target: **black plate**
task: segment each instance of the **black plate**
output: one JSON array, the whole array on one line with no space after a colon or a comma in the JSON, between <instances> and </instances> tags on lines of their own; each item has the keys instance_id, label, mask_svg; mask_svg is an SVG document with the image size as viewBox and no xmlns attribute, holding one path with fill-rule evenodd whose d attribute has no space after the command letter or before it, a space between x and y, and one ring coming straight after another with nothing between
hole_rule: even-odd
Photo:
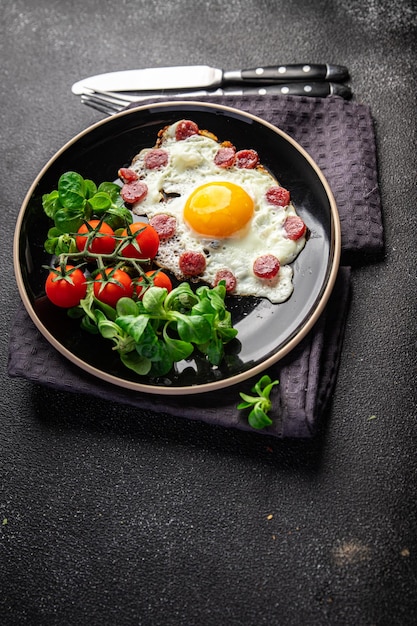
<instances>
[{"instance_id":1,"label":"black plate","mask_svg":"<svg viewBox=\"0 0 417 626\"><path fill-rule=\"evenodd\" d=\"M47 163L30 188L20 211L15 232L14 253L15 272L20 293L28 313L39 330L55 348L71 361L90 373L120 386L150 393L167 394L187 394L204 392L235 384L258 373L283 357L308 333L322 312L332 290L338 268L340 253L340 226L334 198L324 176L309 155L290 137L272 125L254 116L229 107L195 102L175 102L140 107L106 119L85 130L68 143ZM119 167L130 164L131 159L141 148L153 146L158 130L182 118L193 119L199 126L215 133L221 141L229 140L238 148L254 148L259 153L261 161L290 192L297 211L307 224L310 234L306 246L294 263L294 292L287 302L277 305L260 298L228 297L227 303L239 336L227 346L227 356L221 368L210 368L202 358L183 362L170 374L159 380L139 376L122 365L110 342L82 331L77 321L71 321L64 311L58 310L45 298L44 285L47 271L41 267L52 259L42 249L50 223L42 211L41 196L55 188L60 175L71 169L97 182L116 179Z\"/></svg>"}]
</instances>

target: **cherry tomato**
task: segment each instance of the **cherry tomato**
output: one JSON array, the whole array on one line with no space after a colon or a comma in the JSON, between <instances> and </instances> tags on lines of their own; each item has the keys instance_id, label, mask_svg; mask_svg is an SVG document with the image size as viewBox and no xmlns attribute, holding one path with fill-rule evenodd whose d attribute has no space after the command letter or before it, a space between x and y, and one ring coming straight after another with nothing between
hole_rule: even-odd
<instances>
[{"instance_id":1,"label":"cherry tomato","mask_svg":"<svg viewBox=\"0 0 417 626\"><path fill-rule=\"evenodd\" d=\"M114 251L116 243L114 232L110 226L103 221L99 227L100 222L99 220L93 219L81 226L78 230L78 236L76 236L76 244L79 251L85 251L88 235L93 229L95 232L94 237L88 247L88 252L98 254L110 254Z\"/></svg>"},{"instance_id":2,"label":"cherry tomato","mask_svg":"<svg viewBox=\"0 0 417 626\"><path fill-rule=\"evenodd\" d=\"M120 269L109 268L104 269L107 279L103 279L102 273L100 272L95 279L93 288L95 297L102 302L114 308L119 299L123 297L132 297L134 289L131 277L126 272Z\"/></svg>"},{"instance_id":3,"label":"cherry tomato","mask_svg":"<svg viewBox=\"0 0 417 626\"><path fill-rule=\"evenodd\" d=\"M86 279L81 269L76 268L72 265L66 265L64 274L58 267L55 271L50 271L45 284L45 288L46 294L50 301L57 306L64 308L70 308L78 305L81 299L85 297L87 289Z\"/></svg>"},{"instance_id":4,"label":"cherry tomato","mask_svg":"<svg viewBox=\"0 0 417 626\"><path fill-rule=\"evenodd\" d=\"M146 271L146 276L152 278L153 285L162 288L166 288L169 293L172 289L172 283L168 275L161 271L157 270L152 270L147 272ZM145 290L143 286L142 286L145 282L143 278L140 278L137 282L136 288L136 292L139 298L143 297L143 294Z\"/></svg>"},{"instance_id":5,"label":"cherry tomato","mask_svg":"<svg viewBox=\"0 0 417 626\"><path fill-rule=\"evenodd\" d=\"M138 259L153 259L158 251L159 245L159 237L157 232L149 223L135 222L123 231L121 237L128 237L137 233L133 243L128 243L121 251L122 256Z\"/></svg>"}]
</instances>

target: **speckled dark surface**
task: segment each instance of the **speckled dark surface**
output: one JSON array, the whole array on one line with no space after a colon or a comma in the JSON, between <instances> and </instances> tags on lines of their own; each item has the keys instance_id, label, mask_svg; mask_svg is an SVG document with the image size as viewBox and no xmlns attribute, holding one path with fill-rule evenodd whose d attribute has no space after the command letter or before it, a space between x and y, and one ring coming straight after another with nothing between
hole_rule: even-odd
<instances>
[{"instance_id":1,"label":"speckled dark surface","mask_svg":"<svg viewBox=\"0 0 417 626\"><path fill-rule=\"evenodd\" d=\"M0 442L0 612L2 624L76 625L93 624L193 625L242 624L401 626L415 623L417 607L417 483L416 338L416 59L417 12L414 1L281 1L135 2L18 0L4 5L0 29L2 217L2 355ZM21 305L12 270L12 235L17 215L27 189L45 162L70 138L103 116L84 106L70 92L71 83L86 75L124 68L195 63L230 68L305 61L347 64L356 101L369 105L375 121L386 241L385 258L353 269L353 292L341 365L332 405L317 437L310 441L271 441L255 434L222 429L195 421L154 414L48 389L6 375L8 336L15 312Z\"/></svg>"}]
</instances>

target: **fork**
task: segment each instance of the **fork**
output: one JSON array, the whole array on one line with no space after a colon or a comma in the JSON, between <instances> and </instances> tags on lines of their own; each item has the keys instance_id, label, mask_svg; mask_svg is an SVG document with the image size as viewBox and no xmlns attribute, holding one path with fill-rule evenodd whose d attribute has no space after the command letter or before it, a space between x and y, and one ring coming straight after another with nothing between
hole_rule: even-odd
<instances>
[{"instance_id":1,"label":"fork","mask_svg":"<svg viewBox=\"0 0 417 626\"><path fill-rule=\"evenodd\" d=\"M130 104L145 101L151 99L168 97L166 93L159 93L149 92L148 94L139 96L131 96L124 94L114 92L102 91L87 91L80 96L82 103L108 115L112 115L122 111ZM170 98L196 97L200 97L210 95L219 95L224 93L224 90L220 90L210 92L204 91L198 91L170 94Z\"/></svg>"},{"instance_id":2,"label":"fork","mask_svg":"<svg viewBox=\"0 0 417 626\"><path fill-rule=\"evenodd\" d=\"M214 91L202 91L164 92L143 92L139 95L130 95L108 91L92 90L86 90L81 96L81 102L108 115L112 115L123 110L131 103L139 103L151 99L165 98L178 99L189 97L197 97L225 95L243 96L241 95L255 95L259 96L268 95L301 95L315 97L326 97L330 95L337 95L348 100L352 95L351 89L346 86L322 81L317 83L305 84L300 82L295 83L268 85L261 87L250 87L243 90L230 87L220 88Z\"/></svg>"},{"instance_id":3,"label":"fork","mask_svg":"<svg viewBox=\"0 0 417 626\"><path fill-rule=\"evenodd\" d=\"M112 92L104 92L90 91L92 92L81 94L81 102L86 105L107 115L112 115L122 111L131 103L142 100L140 97L127 96Z\"/></svg>"}]
</instances>

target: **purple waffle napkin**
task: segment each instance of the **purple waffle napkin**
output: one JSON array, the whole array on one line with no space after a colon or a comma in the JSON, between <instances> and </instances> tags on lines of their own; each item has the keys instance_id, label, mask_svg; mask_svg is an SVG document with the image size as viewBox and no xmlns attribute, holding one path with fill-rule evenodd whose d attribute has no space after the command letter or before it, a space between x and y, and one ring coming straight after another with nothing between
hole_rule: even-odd
<instances>
[{"instance_id":1,"label":"purple waffle napkin","mask_svg":"<svg viewBox=\"0 0 417 626\"><path fill-rule=\"evenodd\" d=\"M240 400L239 391L249 392L258 377L219 391L182 397L172 397L144 394L112 385L88 374L70 362L50 345L33 324L25 310L21 308L17 313L10 337L8 372L11 377L22 377L55 389L88 394L142 409L169 414L227 427L249 430L246 413L237 410L236 406ZM261 432L278 437L310 437L315 433L320 415L324 412L332 393L337 373L349 296L350 284L350 268L342 267L339 271L335 286L325 311L313 329L290 354L266 371L272 378L280 381L271 394L273 409L269 414L274 424Z\"/></svg>"},{"instance_id":2,"label":"purple waffle napkin","mask_svg":"<svg viewBox=\"0 0 417 626\"><path fill-rule=\"evenodd\" d=\"M275 96L221 96L207 98L203 101L231 106L250 112L278 126L298 141L318 163L332 188L340 214L342 234L342 251L345 262L363 263L367 255L381 252L383 248L383 233L377 175L375 143L372 119L368 107L335 97L323 99ZM246 413L235 409L240 400L239 391L250 393L250 389L259 377L216 392L180 397L144 394L104 383L78 368L54 349L34 326L24 308L17 312L10 336L8 372L11 377L21 377L56 389L88 394L129 405L138 409L173 415L230 428L249 430ZM277 437L307 438L315 434L319 421L331 399L337 375L350 294L350 267L341 267L331 296L323 314L310 332L291 353L268 370L269 375L281 382L272 391L273 408L270 413L273 425L259 432Z\"/></svg>"}]
</instances>

